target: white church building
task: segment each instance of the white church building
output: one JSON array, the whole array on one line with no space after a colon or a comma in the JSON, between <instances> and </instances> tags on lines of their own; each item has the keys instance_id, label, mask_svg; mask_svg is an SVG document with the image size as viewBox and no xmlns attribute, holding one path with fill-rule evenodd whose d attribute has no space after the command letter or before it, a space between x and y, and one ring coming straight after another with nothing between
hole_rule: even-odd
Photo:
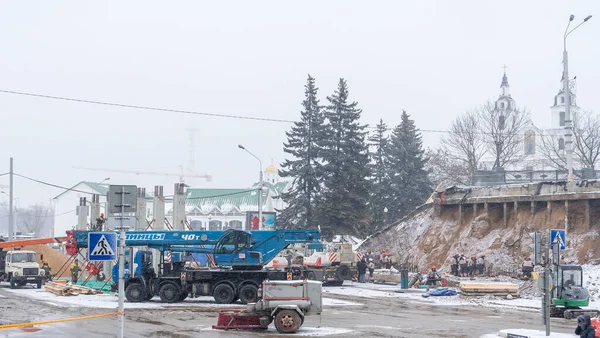
<instances>
[{"instance_id":1,"label":"white church building","mask_svg":"<svg viewBox=\"0 0 600 338\"><path fill-rule=\"evenodd\" d=\"M519 160L504 167L505 171L520 171L524 172L541 171L550 171L546 176L549 180L555 178L550 172L557 170L556 166L549 160L543 149L548 149L550 146L544 147L544 142L552 142L557 144L551 145L559 152L564 152L565 148L565 95L562 87L555 96L549 111L550 119L550 128L543 129L536 127L531 118L526 124L521 133L519 133L522 138L521 148L518 156ZM515 100L511 96L507 75L504 73L500 87L501 91L499 96L494 105L494 109L501 111L508 111L517 108ZM576 97L574 89L572 85L570 89L571 101L571 105L570 112L574 118L581 110L577 105ZM493 169L495 159L490 155L486 155L482 161L482 169L487 170Z\"/></svg>"}]
</instances>

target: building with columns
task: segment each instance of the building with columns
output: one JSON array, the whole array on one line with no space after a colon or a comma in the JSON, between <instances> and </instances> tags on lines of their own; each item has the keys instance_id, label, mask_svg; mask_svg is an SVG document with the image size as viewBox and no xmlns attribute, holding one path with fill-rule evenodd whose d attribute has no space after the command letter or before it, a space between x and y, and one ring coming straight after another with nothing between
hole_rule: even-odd
<instances>
[{"instance_id":1,"label":"building with columns","mask_svg":"<svg viewBox=\"0 0 600 338\"><path fill-rule=\"evenodd\" d=\"M232 189L188 188L185 193L186 203L186 219L192 229L197 230L219 230L232 228L237 229L250 229L246 222L246 212L258 211L258 193L259 183L255 183L248 188ZM289 182L282 179L275 164L271 164L264 170L261 208L263 212L275 212L285 207L281 194L289 188ZM167 201L166 212L167 221L172 222L172 206L171 201Z\"/></svg>"}]
</instances>

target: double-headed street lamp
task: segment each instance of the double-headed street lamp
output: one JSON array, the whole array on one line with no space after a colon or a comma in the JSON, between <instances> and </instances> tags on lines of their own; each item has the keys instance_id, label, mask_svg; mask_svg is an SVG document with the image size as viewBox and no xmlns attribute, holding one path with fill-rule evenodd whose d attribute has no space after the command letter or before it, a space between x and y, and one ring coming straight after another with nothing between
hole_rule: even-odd
<instances>
[{"instance_id":1,"label":"double-headed street lamp","mask_svg":"<svg viewBox=\"0 0 600 338\"><path fill-rule=\"evenodd\" d=\"M245 151L258 160L259 162L260 169L259 180L258 203L258 212L259 226L259 230L262 230L262 197L263 177L262 162L259 157L258 157L241 145L238 145L238 149L239 148Z\"/></svg>"},{"instance_id":2,"label":"double-headed street lamp","mask_svg":"<svg viewBox=\"0 0 600 338\"><path fill-rule=\"evenodd\" d=\"M570 23L574 20L574 15L571 15L566 29L564 35L563 65L563 94L565 98L565 127L566 131L565 138L565 145L568 174L568 179L569 181L573 180L573 158L572 135L572 122L570 113L571 103L571 94L569 88L568 63L568 55L566 46L567 36L590 19L591 15L588 16L578 25L569 31Z\"/></svg>"}]
</instances>

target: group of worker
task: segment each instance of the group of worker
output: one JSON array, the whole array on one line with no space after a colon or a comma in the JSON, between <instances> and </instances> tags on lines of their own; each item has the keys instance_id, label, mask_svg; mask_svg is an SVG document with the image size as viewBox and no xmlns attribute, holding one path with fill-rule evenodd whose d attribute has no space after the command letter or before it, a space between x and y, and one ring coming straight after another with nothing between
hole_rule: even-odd
<instances>
[{"instance_id":1,"label":"group of worker","mask_svg":"<svg viewBox=\"0 0 600 338\"><path fill-rule=\"evenodd\" d=\"M79 275L82 270L79 264L79 260L77 259L76 258L70 268L71 276L71 283L73 284L77 284ZM41 265L40 268L45 271L44 277L46 281L51 281L52 279L51 268L47 260L43 260Z\"/></svg>"},{"instance_id":2,"label":"group of worker","mask_svg":"<svg viewBox=\"0 0 600 338\"><path fill-rule=\"evenodd\" d=\"M373 275L375 267L374 259L371 257L368 258L368 263L366 257L364 257L357 263L358 277L358 283L366 283L365 278L367 270L368 270L369 274L369 282L373 282Z\"/></svg>"},{"instance_id":3,"label":"group of worker","mask_svg":"<svg viewBox=\"0 0 600 338\"><path fill-rule=\"evenodd\" d=\"M452 257L451 272L454 276L468 277L479 276L483 276L485 272L485 261L486 255L482 254L478 256L473 256L469 258L463 254L456 254Z\"/></svg>"},{"instance_id":4,"label":"group of worker","mask_svg":"<svg viewBox=\"0 0 600 338\"><path fill-rule=\"evenodd\" d=\"M386 248L379 252L374 253L369 249L363 256L366 262L372 261L375 267L386 269L390 269L395 262L395 258Z\"/></svg>"}]
</instances>

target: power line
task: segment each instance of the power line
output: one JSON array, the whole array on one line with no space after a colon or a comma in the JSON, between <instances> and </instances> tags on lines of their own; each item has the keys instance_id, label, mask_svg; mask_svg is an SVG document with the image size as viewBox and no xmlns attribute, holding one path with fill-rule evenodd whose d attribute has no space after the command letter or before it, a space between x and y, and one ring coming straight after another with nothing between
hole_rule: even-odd
<instances>
[{"instance_id":1,"label":"power line","mask_svg":"<svg viewBox=\"0 0 600 338\"><path fill-rule=\"evenodd\" d=\"M22 92L5 90L0 90L0 93L19 95L26 96L49 99L67 101L91 104L110 106L128 108L176 113L185 114L206 116L226 118L260 121L286 123L294 123L294 121L288 120L268 118L244 116L233 115L227 114L207 113L184 110L173 109L153 107L118 103L81 99L65 97Z\"/></svg>"},{"instance_id":2,"label":"power line","mask_svg":"<svg viewBox=\"0 0 600 338\"><path fill-rule=\"evenodd\" d=\"M0 177L3 176L10 174L9 172L1 174L0 173Z\"/></svg>"},{"instance_id":3,"label":"power line","mask_svg":"<svg viewBox=\"0 0 600 338\"><path fill-rule=\"evenodd\" d=\"M92 193L80 190L65 187L50 183L39 180L22 175L17 173L13 173L13 175L29 180L34 182L53 187L57 188L64 189L67 191L73 191L87 194L94 195L94 193Z\"/></svg>"},{"instance_id":4,"label":"power line","mask_svg":"<svg viewBox=\"0 0 600 338\"><path fill-rule=\"evenodd\" d=\"M56 96L41 94L0 89L0 93L25 96L74 102L99 105L136 109L156 111L184 114L206 116L215 117L236 119L258 121L284 123L295 123L296 121L282 119L278 119L259 117L244 116L227 114L211 113L200 112L187 110L183 110L164 108L136 105L110 102L93 100L89 100L60 96ZM448 130L422 129L419 129L420 132L457 134ZM474 132L471 134L484 135L490 135L493 133L485 132ZM537 132L541 136L552 136L555 134L549 133L545 133ZM376 129L376 126L367 125L367 128L372 129ZM395 129L392 127L388 127L385 131L389 131ZM515 135L524 136L524 134L518 133Z\"/></svg>"}]
</instances>

